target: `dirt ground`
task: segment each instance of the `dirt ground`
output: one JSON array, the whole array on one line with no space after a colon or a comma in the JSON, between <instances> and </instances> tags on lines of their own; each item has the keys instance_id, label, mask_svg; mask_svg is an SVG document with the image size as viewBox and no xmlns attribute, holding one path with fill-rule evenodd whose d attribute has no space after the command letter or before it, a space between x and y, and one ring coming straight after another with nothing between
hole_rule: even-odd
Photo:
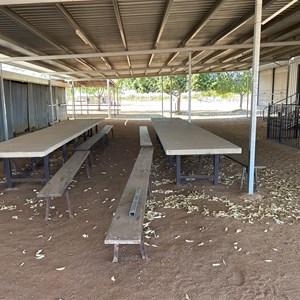
<instances>
[{"instance_id":1,"label":"dirt ground","mask_svg":"<svg viewBox=\"0 0 300 300\"><path fill-rule=\"evenodd\" d=\"M175 184L175 170L169 167L162 151L157 143L150 120L103 120L103 124L114 124L115 140L110 139L110 145L94 150L95 166L91 170L91 179L87 178L85 169L80 170L71 186L70 192L75 219L68 219L65 198L52 200L51 221L44 222L45 202L35 197L43 185L39 183L32 184L26 183L18 184L11 190L6 189L2 163L0 168L0 264L1 268L0 299L6 300L29 299L62 300L75 299L109 299L118 300L163 299L167 300L191 299L300 299L300 252L299 241L300 151L265 139L265 127L263 121L258 121L257 160L268 168L259 172L259 189L252 197L246 194L246 185L239 189L242 167L223 157L220 166L220 183L216 187L208 180L183 181L179 186ZM152 173L153 197L149 199L145 222L145 238L148 261L140 259L139 246L121 246L119 263L112 264L113 246L104 244L105 235L139 150L138 125L148 125L152 140L155 146ZM249 120L245 119L194 120L193 122L245 148L248 142ZM197 170L198 162L196 157L186 157L183 165L189 173ZM211 159L205 156L201 172L212 172ZM62 164L59 151L52 159L52 172ZM42 171L41 166L33 176L38 176ZM19 161L23 167L29 162Z\"/></svg>"}]
</instances>

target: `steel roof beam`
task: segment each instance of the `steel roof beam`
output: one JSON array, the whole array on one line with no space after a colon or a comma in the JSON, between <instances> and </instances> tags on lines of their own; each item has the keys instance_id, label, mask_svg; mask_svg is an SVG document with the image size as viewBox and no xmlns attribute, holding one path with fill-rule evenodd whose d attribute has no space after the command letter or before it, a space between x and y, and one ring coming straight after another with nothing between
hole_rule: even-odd
<instances>
[{"instance_id":1,"label":"steel roof beam","mask_svg":"<svg viewBox=\"0 0 300 300\"><path fill-rule=\"evenodd\" d=\"M124 48L127 52L129 50L125 32L121 16L118 1L116 0L112 0L113 5L116 18L119 30ZM131 58L127 55L126 57L129 68L133 67L132 66L130 59ZM132 72L131 73L132 75Z\"/></svg>"},{"instance_id":2,"label":"steel roof beam","mask_svg":"<svg viewBox=\"0 0 300 300\"><path fill-rule=\"evenodd\" d=\"M277 24L283 21L285 21L286 18L289 18L298 13L299 9L294 9L289 12L276 18L262 26L261 32L263 33L265 31L270 28L275 24ZM240 44L248 42L252 40L253 36L253 31L251 30L240 39L238 39L233 43L238 43ZM208 56L200 60L203 62L207 61L210 59L214 58L213 54L209 54ZM264 8L267 6L271 5L273 1L269 1L271 2L267 2L265 6L264 4ZM222 54L219 50L216 54L216 56L219 56L221 54ZM228 50L226 50L222 52L224 53L225 52Z\"/></svg>"},{"instance_id":3,"label":"steel roof beam","mask_svg":"<svg viewBox=\"0 0 300 300\"><path fill-rule=\"evenodd\" d=\"M77 29L80 33L84 38L84 39L89 46L98 53L102 52L102 50L97 47L94 43L87 35L80 26L70 13L69 13L63 5L63 4L56 3L55 5L60 12L62 13L65 18L74 29L76 33ZM112 68L111 64L104 58L102 57L100 57L107 67Z\"/></svg>"},{"instance_id":4,"label":"steel roof beam","mask_svg":"<svg viewBox=\"0 0 300 300\"><path fill-rule=\"evenodd\" d=\"M241 27L253 19L254 15L254 12L250 11L252 12L248 13L239 20L236 22L232 24L227 28L214 37L213 39L209 41L206 45L212 45L216 43L221 41L228 36L233 33ZM269 6L275 2L277 0L267 0L269 1L265 1L265 3L263 7L265 8ZM200 51L192 54L192 59L196 58L204 52L205 51ZM187 64L188 60L185 60L184 63Z\"/></svg>"},{"instance_id":5,"label":"steel roof beam","mask_svg":"<svg viewBox=\"0 0 300 300\"><path fill-rule=\"evenodd\" d=\"M18 52L22 54L30 56L39 55L46 55L46 54L40 51L38 51L20 43L10 38L9 38L2 34L0 34L0 45L5 48ZM75 68L66 64L66 63L58 61L53 61L49 60L46 62L42 62L37 65L39 65L43 67L49 68L53 67L58 68L62 70L68 71L75 70Z\"/></svg>"},{"instance_id":6,"label":"steel roof beam","mask_svg":"<svg viewBox=\"0 0 300 300\"><path fill-rule=\"evenodd\" d=\"M160 25L159 29L157 33L157 36L154 43L153 48L153 49L157 49L159 43L163 32L165 28L170 12L173 4L174 0L169 0L166 6L163 18ZM147 65L148 65L149 68L151 64L154 57L154 54L151 54L150 58Z\"/></svg>"},{"instance_id":7,"label":"steel roof beam","mask_svg":"<svg viewBox=\"0 0 300 300\"><path fill-rule=\"evenodd\" d=\"M216 50L239 49L249 49L253 48L253 44L252 43L248 44L240 44L220 45L204 46L194 47L176 48L156 49L125 51L94 53L74 54L52 55L39 56L21 57L12 57L0 59L0 62L17 61L34 61L45 60L70 59L85 58L92 59L90 58L109 57L113 57L131 55L141 55L165 53L190 52L204 50ZM272 42L261 43L262 48L274 47L278 47L293 46L300 45L300 40L296 41Z\"/></svg>"},{"instance_id":8,"label":"steel roof beam","mask_svg":"<svg viewBox=\"0 0 300 300\"><path fill-rule=\"evenodd\" d=\"M53 38L46 34L41 31L34 26L30 23L11 10L6 7L0 7L0 11L5 14L13 20L20 24L23 27L30 31L34 34L41 38L56 48L71 55L74 54L72 51L56 42ZM93 69L94 67L80 58L76 58L76 60L85 66L89 68Z\"/></svg>"},{"instance_id":9,"label":"steel roof beam","mask_svg":"<svg viewBox=\"0 0 300 300\"><path fill-rule=\"evenodd\" d=\"M205 16L205 18L200 21L188 34L181 42L177 47L180 48L184 47L200 32L211 19L216 13L219 9L222 4L223 4L224 0L217 0ZM167 65L171 63L177 56L179 53L180 52L175 52L167 59L165 64Z\"/></svg>"}]
</instances>

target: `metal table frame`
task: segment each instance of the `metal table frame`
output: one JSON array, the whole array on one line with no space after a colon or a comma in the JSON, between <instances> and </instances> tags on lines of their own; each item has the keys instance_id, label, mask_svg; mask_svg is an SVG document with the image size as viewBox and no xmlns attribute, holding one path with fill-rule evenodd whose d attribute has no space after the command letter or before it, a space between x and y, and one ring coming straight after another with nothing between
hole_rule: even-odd
<instances>
[{"instance_id":1,"label":"metal table frame","mask_svg":"<svg viewBox=\"0 0 300 300\"><path fill-rule=\"evenodd\" d=\"M226 140L202 128L179 118L152 118L152 122L157 134L157 138L168 158L170 165L173 157L176 157L176 183L180 184L182 179L188 179L192 178L199 179L212 179L215 186L218 185L220 156L224 154L242 153L242 149ZM181 172L181 160L182 156L187 156L190 155L195 155L199 156L206 155L212 155L214 159L214 170L213 175L183 175ZM203 145L208 140L212 143L207 148Z\"/></svg>"},{"instance_id":2,"label":"metal table frame","mask_svg":"<svg viewBox=\"0 0 300 300\"><path fill-rule=\"evenodd\" d=\"M100 119L96 120L88 119L90 120L79 120L65 121L53 126L49 127L28 134L26 136L35 134L38 139L42 135L47 135L49 132L49 130L63 130L64 126L68 126L73 123L68 122L75 122L72 124L79 124L79 128L71 133L73 134L62 139L58 139L55 145L47 146L41 151L28 151L28 153L22 149L13 151L2 151L3 145L6 145L8 141L13 146L15 145L17 150L17 144L20 148L19 137L14 138L10 140L2 142L0 142L0 157L4 159L4 168L6 177L7 187L9 188L13 187L13 183L28 182L46 182L50 180L50 170L49 157L52 152L62 147L62 153L64 162L68 159L67 154L67 144L71 141L77 138L82 134L85 141L87 139L87 135L91 136L93 133L93 128L95 128L95 132L98 133L98 126L101 120ZM31 158L33 166L34 165L37 157L43 158L44 168L44 178L13 178L11 168L11 159L18 158ZM25 135L20 136L23 141Z\"/></svg>"}]
</instances>

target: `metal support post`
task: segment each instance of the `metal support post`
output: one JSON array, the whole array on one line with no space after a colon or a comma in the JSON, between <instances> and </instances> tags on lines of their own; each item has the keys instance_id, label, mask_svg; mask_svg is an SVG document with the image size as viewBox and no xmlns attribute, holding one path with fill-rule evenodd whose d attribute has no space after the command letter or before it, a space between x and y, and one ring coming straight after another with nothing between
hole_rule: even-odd
<instances>
[{"instance_id":1,"label":"metal support post","mask_svg":"<svg viewBox=\"0 0 300 300\"><path fill-rule=\"evenodd\" d=\"M51 75L49 78L49 92L50 98L51 114L51 125L54 126L54 112L53 97L52 86Z\"/></svg>"},{"instance_id":2,"label":"metal support post","mask_svg":"<svg viewBox=\"0 0 300 300\"><path fill-rule=\"evenodd\" d=\"M108 118L111 118L111 102L110 87L110 81L111 80L107 79L107 93L108 109Z\"/></svg>"},{"instance_id":3,"label":"metal support post","mask_svg":"<svg viewBox=\"0 0 300 300\"><path fill-rule=\"evenodd\" d=\"M4 135L4 139L7 140L9 139L8 127L7 112L5 97L4 85L3 76L2 65L0 62L0 83L1 97L2 111L3 121Z\"/></svg>"},{"instance_id":4,"label":"metal support post","mask_svg":"<svg viewBox=\"0 0 300 300\"><path fill-rule=\"evenodd\" d=\"M249 152L249 163L248 186L248 194L253 194L254 190L254 175L255 159L256 137L257 110L258 95L259 73L260 44L261 36L261 30L262 8L262 0L256 0L255 3L254 31L254 37L253 60L253 75L252 92L251 115L251 127L250 131Z\"/></svg>"},{"instance_id":5,"label":"metal support post","mask_svg":"<svg viewBox=\"0 0 300 300\"><path fill-rule=\"evenodd\" d=\"M252 71L248 70L247 79L247 100L246 115L247 119L249 116L249 93L250 77L250 72Z\"/></svg>"},{"instance_id":6,"label":"metal support post","mask_svg":"<svg viewBox=\"0 0 300 300\"><path fill-rule=\"evenodd\" d=\"M164 94L163 96L164 88L164 80L162 75L161 78L161 88L162 86L161 93L161 99L162 103L161 101L162 107L162 117L164 114Z\"/></svg>"},{"instance_id":7,"label":"metal support post","mask_svg":"<svg viewBox=\"0 0 300 300\"><path fill-rule=\"evenodd\" d=\"M188 82L188 120L190 124L191 122L191 75L192 77L191 70L191 59L192 55L190 51L189 53L189 61L188 68L189 66Z\"/></svg>"},{"instance_id":8,"label":"metal support post","mask_svg":"<svg viewBox=\"0 0 300 300\"><path fill-rule=\"evenodd\" d=\"M172 88L172 69L171 67L170 76L170 117L172 118L173 110L173 106L172 91L173 93Z\"/></svg>"},{"instance_id":9,"label":"metal support post","mask_svg":"<svg viewBox=\"0 0 300 300\"><path fill-rule=\"evenodd\" d=\"M74 82L72 82L72 99L73 113L73 118L76 119L75 103L75 95L74 86Z\"/></svg>"}]
</instances>

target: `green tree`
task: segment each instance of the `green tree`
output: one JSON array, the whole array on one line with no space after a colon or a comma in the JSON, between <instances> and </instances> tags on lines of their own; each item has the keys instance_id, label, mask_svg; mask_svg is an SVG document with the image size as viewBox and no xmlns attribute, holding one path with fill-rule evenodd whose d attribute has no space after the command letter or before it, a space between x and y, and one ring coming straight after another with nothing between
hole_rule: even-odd
<instances>
[{"instance_id":1,"label":"green tree","mask_svg":"<svg viewBox=\"0 0 300 300\"><path fill-rule=\"evenodd\" d=\"M158 92L162 91L162 82L161 77L140 77L142 78L125 79L121 79L121 83L122 87L135 90L135 91L143 93ZM172 95L177 98L177 112L180 112L180 106L182 92L183 93L187 91L188 84L188 80L186 75L172 75ZM170 94L170 89L171 81L170 76L163 76L163 91L168 94Z\"/></svg>"},{"instance_id":2,"label":"green tree","mask_svg":"<svg viewBox=\"0 0 300 300\"><path fill-rule=\"evenodd\" d=\"M249 71L238 71L234 72L228 72L216 73L215 80L215 84L213 88L216 92L222 95L233 94L239 94L240 96L240 107L242 110L243 98L244 96L247 92L248 83L247 85Z\"/></svg>"},{"instance_id":3,"label":"green tree","mask_svg":"<svg viewBox=\"0 0 300 300\"><path fill-rule=\"evenodd\" d=\"M188 77L185 75L172 75L172 79L170 76L163 77L163 89L165 93L170 94L170 89L171 83L172 81L172 94L177 100L177 102L176 109L178 113L181 111L181 99L182 93L186 92L188 89ZM161 91L162 82L161 78L159 83Z\"/></svg>"},{"instance_id":4,"label":"green tree","mask_svg":"<svg viewBox=\"0 0 300 300\"><path fill-rule=\"evenodd\" d=\"M212 73L198 73L200 74L196 74L192 75L192 90L195 91L209 91L213 90L215 83L216 83L214 74Z\"/></svg>"}]
</instances>

